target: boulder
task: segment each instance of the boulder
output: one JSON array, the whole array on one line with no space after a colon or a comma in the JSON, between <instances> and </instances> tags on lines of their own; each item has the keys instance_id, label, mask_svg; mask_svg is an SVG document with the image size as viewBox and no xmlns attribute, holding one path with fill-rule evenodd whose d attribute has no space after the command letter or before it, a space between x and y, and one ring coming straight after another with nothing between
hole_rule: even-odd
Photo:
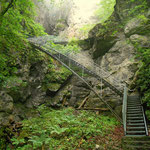
<instances>
[{"instance_id":1,"label":"boulder","mask_svg":"<svg viewBox=\"0 0 150 150\"><path fill-rule=\"evenodd\" d=\"M1 91L0 94L0 112L12 113L13 109L13 98L5 92L3 91Z\"/></svg>"},{"instance_id":2,"label":"boulder","mask_svg":"<svg viewBox=\"0 0 150 150\"><path fill-rule=\"evenodd\" d=\"M9 125L10 122L14 120L14 119L13 115L5 113L6 112L0 112L0 126L5 126Z\"/></svg>"},{"instance_id":3,"label":"boulder","mask_svg":"<svg viewBox=\"0 0 150 150\"><path fill-rule=\"evenodd\" d=\"M130 41L137 46L142 47L150 47L150 37L136 34L130 36Z\"/></svg>"},{"instance_id":4,"label":"boulder","mask_svg":"<svg viewBox=\"0 0 150 150\"><path fill-rule=\"evenodd\" d=\"M95 40L95 42L92 49L92 55L94 59L95 59L102 56L109 51L109 49L113 47L113 46L116 42L117 41L117 37L107 36L106 37L102 38L104 37Z\"/></svg>"},{"instance_id":5,"label":"boulder","mask_svg":"<svg viewBox=\"0 0 150 150\"><path fill-rule=\"evenodd\" d=\"M137 69L137 64L135 59L134 59L136 52L135 54L135 49L133 45L128 43L126 39L123 39L119 41L109 50L109 52L103 56L100 63L104 70L108 70L111 75L111 76L107 78L108 80L115 84L113 78L117 79L119 81L124 81L128 82L134 76L135 72Z\"/></svg>"},{"instance_id":6,"label":"boulder","mask_svg":"<svg viewBox=\"0 0 150 150\"><path fill-rule=\"evenodd\" d=\"M138 18L134 18L129 21L126 25L124 29L124 32L127 37L132 36L130 35L137 34L144 35L149 33L150 28L150 24L148 22L148 17L147 19L144 15L140 15L142 16Z\"/></svg>"}]
</instances>

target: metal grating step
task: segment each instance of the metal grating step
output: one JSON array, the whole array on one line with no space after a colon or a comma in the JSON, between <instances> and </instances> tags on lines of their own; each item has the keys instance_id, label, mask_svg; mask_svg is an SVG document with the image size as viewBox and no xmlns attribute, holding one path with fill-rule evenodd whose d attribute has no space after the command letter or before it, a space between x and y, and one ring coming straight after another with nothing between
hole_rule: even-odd
<instances>
[{"instance_id":1,"label":"metal grating step","mask_svg":"<svg viewBox=\"0 0 150 150\"><path fill-rule=\"evenodd\" d=\"M142 149L146 150L150 150L150 146L140 146L130 145L126 145L127 148L133 148L135 149L136 147L136 150L139 149L140 150L144 150ZM129 150L130 149L128 149L128 150Z\"/></svg>"},{"instance_id":2,"label":"metal grating step","mask_svg":"<svg viewBox=\"0 0 150 150\"><path fill-rule=\"evenodd\" d=\"M127 106L129 110L129 108L131 109L134 108L132 109L137 108L141 108L143 106L135 106L129 105Z\"/></svg>"},{"instance_id":3,"label":"metal grating step","mask_svg":"<svg viewBox=\"0 0 150 150\"><path fill-rule=\"evenodd\" d=\"M127 127L127 129L145 129L144 125L143 127Z\"/></svg>"},{"instance_id":4,"label":"metal grating step","mask_svg":"<svg viewBox=\"0 0 150 150\"><path fill-rule=\"evenodd\" d=\"M141 111L135 111L127 112L127 114L139 114L137 113L141 114L142 113L142 109Z\"/></svg>"},{"instance_id":5,"label":"metal grating step","mask_svg":"<svg viewBox=\"0 0 150 150\"><path fill-rule=\"evenodd\" d=\"M135 134L141 133L139 134L144 133L146 132L144 131L127 131L127 134L134 134L137 133Z\"/></svg>"},{"instance_id":6,"label":"metal grating step","mask_svg":"<svg viewBox=\"0 0 150 150\"><path fill-rule=\"evenodd\" d=\"M128 123L127 126L144 126L144 123Z\"/></svg>"},{"instance_id":7,"label":"metal grating step","mask_svg":"<svg viewBox=\"0 0 150 150\"><path fill-rule=\"evenodd\" d=\"M132 123L139 123L144 122L143 118L142 120L127 120L127 123L131 122Z\"/></svg>"},{"instance_id":8,"label":"metal grating step","mask_svg":"<svg viewBox=\"0 0 150 150\"><path fill-rule=\"evenodd\" d=\"M136 116L129 117L131 116L127 116L127 119L143 119L143 116L137 117L138 116L134 117Z\"/></svg>"},{"instance_id":9,"label":"metal grating step","mask_svg":"<svg viewBox=\"0 0 150 150\"><path fill-rule=\"evenodd\" d=\"M136 106L140 105L141 107L141 103L133 103L129 102L128 101L127 106L131 106L129 105L133 106Z\"/></svg>"},{"instance_id":10,"label":"metal grating step","mask_svg":"<svg viewBox=\"0 0 150 150\"><path fill-rule=\"evenodd\" d=\"M143 114L141 113L137 114L127 114L127 117L134 116L143 116Z\"/></svg>"},{"instance_id":11,"label":"metal grating step","mask_svg":"<svg viewBox=\"0 0 150 150\"><path fill-rule=\"evenodd\" d=\"M141 110L143 108L127 108L127 110L132 110L130 111L134 110L132 111L137 110Z\"/></svg>"}]
</instances>

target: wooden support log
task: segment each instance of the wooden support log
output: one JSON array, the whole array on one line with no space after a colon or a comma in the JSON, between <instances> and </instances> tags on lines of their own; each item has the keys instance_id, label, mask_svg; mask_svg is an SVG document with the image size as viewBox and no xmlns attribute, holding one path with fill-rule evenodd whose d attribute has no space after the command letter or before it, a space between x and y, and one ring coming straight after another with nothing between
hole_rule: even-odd
<instances>
[{"instance_id":1,"label":"wooden support log","mask_svg":"<svg viewBox=\"0 0 150 150\"><path fill-rule=\"evenodd\" d=\"M76 108L76 110L88 110L101 111L108 111L110 109L106 108Z\"/></svg>"},{"instance_id":2,"label":"wooden support log","mask_svg":"<svg viewBox=\"0 0 150 150\"><path fill-rule=\"evenodd\" d=\"M79 110L82 106L83 108L85 104L89 97L87 96L82 102L78 108Z\"/></svg>"}]
</instances>

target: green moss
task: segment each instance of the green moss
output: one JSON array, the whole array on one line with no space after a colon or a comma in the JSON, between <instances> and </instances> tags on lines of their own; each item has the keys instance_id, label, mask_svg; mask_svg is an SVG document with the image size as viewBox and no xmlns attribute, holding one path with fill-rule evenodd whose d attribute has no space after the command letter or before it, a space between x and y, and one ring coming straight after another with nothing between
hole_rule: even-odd
<instances>
[{"instance_id":1,"label":"green moss","mask_svg":"<svg viewBox=\"0 0 150 150\"><path fill-rule=\"evenodd\" d=\"M6 149L7 143L7 137L6 128L5 127L1 127L0 130L0 149L2 150Z\"/></svg>"}]
</instances>

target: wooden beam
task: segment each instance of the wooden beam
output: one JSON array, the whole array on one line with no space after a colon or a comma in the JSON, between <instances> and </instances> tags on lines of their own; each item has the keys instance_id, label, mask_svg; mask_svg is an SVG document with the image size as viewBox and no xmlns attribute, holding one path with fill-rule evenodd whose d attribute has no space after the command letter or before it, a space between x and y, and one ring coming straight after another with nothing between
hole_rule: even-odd
<instances>
[{"instance_id":1,"label":"wooden beam","mask_svg":"<svg viewBox=\"0 0 150 150\"><path fill-rule=\"evenodd\" d=\"M83 108L85 104L89 97L87 96L82 102L78 108L79 110L82 106Z\"/></svg>"},{"instance_id":2,"label":"wooden beam","mask_svg":"<svg viewBox=\"0 0 150 150\"><path fill-rule=\"evenodd\" d=\"M76 110L88 110L101 111L109 111L109 109L107 108L76 108Z\"/></svg>"}]
</instances>

